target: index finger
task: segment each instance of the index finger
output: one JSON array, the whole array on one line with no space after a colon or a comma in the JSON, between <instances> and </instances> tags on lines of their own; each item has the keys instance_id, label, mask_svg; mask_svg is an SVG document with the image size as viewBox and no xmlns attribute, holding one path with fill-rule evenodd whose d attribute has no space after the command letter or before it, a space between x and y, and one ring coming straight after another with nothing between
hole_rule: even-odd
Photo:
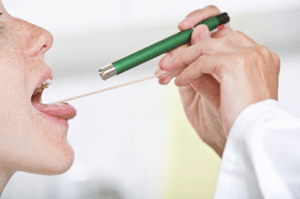
<instances>
[{"instance_id":1,"label":"index finger","mask_svg":"<svg viewBox=\"0 0 300 199\"><path fill-rule=\"evenodd\" d=\"M195 61L200 57L204 55L221 54L230 54L235 52L239 50L238 46L231 45L224 42L221 42L217 39L205 39L195 45L192 46L188 48L184 51L178 55L174 57L165 63L164 67L163 65L165 71L170 72L175 72L184 70L187 67Z\"/></svg>"},{"instance_id":2,"label":"index finger","mask_svg":"<svg viewBox=\"0 0 300 199\"><path fill-rule=\"evenodd\" d=\"M192 28L197 24L202 21L209 18L219 14L221 13L219 9L215 6L210 5L212 6L208 6L202 9L196 10L187 15L186 18L179 23L178 27L180 30L184 30Z\"/></svg>"}]
</instances>

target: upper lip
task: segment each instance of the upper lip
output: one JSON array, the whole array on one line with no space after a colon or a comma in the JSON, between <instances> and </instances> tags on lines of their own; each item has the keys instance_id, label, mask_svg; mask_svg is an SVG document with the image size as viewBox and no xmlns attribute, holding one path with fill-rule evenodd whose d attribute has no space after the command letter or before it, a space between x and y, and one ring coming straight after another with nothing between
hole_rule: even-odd
<instances>
[{"instance_id":1,"label":"upper lip","mask_svg":"<svg viewBox=\"0 0 300 199\"><path fill-rule=\"evenodd\" d=\"M31 91L31 96L32 96L36 88L42 84L42 83L48 79L51 79L52 81L53 77L53 73L52 69L48 69L39 80L35 86Z\"/></svg>"}]
</instances>

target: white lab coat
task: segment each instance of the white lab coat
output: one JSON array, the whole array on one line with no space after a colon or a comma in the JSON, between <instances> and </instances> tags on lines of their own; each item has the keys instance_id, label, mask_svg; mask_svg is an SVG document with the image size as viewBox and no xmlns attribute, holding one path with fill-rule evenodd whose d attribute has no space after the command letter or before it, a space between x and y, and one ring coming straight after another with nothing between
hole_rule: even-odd
<instances>
[{"instance_id":1,"label":"white lab coat","mask_svg":"<svg viewBox=\"0 0 300 199\"><path fill-rule=\"evenodd\" d=\"M300 119L289 112L284 108L275 100L267 100L251 105L241 112L234 123L230 131L223 155L215 193L215 199L233 198L244 199L268 198L276 199L278 198L283 199L296 198L300 199Z\"/></svg>"}]
</instances>

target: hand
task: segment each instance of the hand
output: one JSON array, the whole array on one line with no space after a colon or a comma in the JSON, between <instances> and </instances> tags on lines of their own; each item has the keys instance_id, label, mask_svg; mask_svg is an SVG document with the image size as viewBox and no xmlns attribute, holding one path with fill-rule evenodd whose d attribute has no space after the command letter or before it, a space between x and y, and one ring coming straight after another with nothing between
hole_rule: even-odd
<instances>
[{"instance_id":1,"label":"hand","mask_svg":"<svg viewBox=\"0 0 300 199\"><path fill-rule=\"evenodd\" d=\"M226 134L223 128L217 111L213 105L207 100L203 94L198 92L194 87L194 85L199 83L197 80L192 83L187 84L185 87L180 87L179 89L182 101L186 115L195 130L202 140L215 150L216 153L221 157L225 146L226 140ZM192 45L196 44L203 39L211 36L213 38L220 38L229 34L233 31L230 26L226 26L223 30L216 32L210 35L208 28L204 25L200 25L195 28L192 35L190 44L187 44L167 53L159 62L159 68L156 72L156 74L162 73L164 71L163 67L167 61L174 57L185 50ZM217 7L213 6L209 6L203 9L197 10L189 14L178 26L179 30L183 30L191 28L201 21L221 13ZM168 75L160 76L159 81L160 84L168 84L172 78L180 74L180 71ZM203 75L202 82L211 81L210 75Z\"/></svg>"},{"instance_id":2,"label":"hand","mask_svg":"<svg viewBox=\"0 0 300 199\"><path fill-rule=\"evenodd\" d=\"M229 35L219 39L207 38L188 48L164 64L164 69L168 72L176 72L181 74L176 78L175 83L179 87L187 85L192 85L195 90L208 100L213 107L217 111L217 115L227 136L235 120L241 111L250 105L263 100L270 99L278 100L278 80L280 68L280 61L278 56L274 53L270 51L265 47L258 45L250 38L240 32L234 32Z\"/></svg>"}]
</instances>

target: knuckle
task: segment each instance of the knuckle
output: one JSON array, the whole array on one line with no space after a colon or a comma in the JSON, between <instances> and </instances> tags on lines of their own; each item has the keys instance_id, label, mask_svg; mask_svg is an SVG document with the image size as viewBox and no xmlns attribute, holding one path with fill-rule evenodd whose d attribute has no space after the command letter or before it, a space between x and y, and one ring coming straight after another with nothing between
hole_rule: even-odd
<instances>
[{"instance_id":1,"label":"knuckle","mask_svg":"<svg viewBox=\"0 0 300 199\"><path fill-rule=\"evenodd\" d=\"M175 71L174 69L174 72L178 72L176 71L181 70L187 68L190 64L190 62L189 61L185 59L183 55L180 55L180 57L178 57L178 62L180 66L178 69L177 67Z\"/></svg>"},{"instance_id":2,"label":"knuckle","mask_svg":"<svg viewBox=\"0 0 300 199\"><path fill-rule=\"evenodd\" d=\"M201 44L198 45L200 46L210 46L210 45L212 41L212 39L210 38L205 38L201 40Z\"/></svg>"},{"instance_id":3,"label":"knuckle","mask_svg":"<svg viewBox=\"0 0 300 199\"><path fill-rule=\"evenodd\" d=\"M227 36L229 39L230 43L241 46L250 46L257 45L255 41L250 38L244 33L240 31L235 31L231 33Z\"/></svg>"},{"instance_id":4,"label":"knuckle","mask_svg":"<svg viewBox=\"0 0 300 199\"><path fill-rule=\"evenodd\" d=\"M280 58L277 54L272 52L272 56L276 64L280 65L281 60L280 59Z\"/></svg>"},{"instance_id":5,"label":"knuckle","mask_svg":"<svg viewBox=\"0 0 300 199\"><path fill-rule=\"evenodd\" d=\"M271 54L268 48L264 46L260 45L257 46L257 50L262 56L267 57L269 57Z\"/></svg>"},{"instance_id":6,"label":"knuckle","mask_svg":"<svg viewBox=\"0 0 300 199\"><path fill-rule=\"evenodd\" d=\"M231 32L232 36L237 37L244 37L245 35L243 32L239 31L234 31L232 34Z\"/></svg>"},{"instance_id":7,"label":"knuckle","mask_svg":"<svg viewBox=\"0 0 300 199\"><path fill-rule=\"evenodd\" d=\"M272 52L271 55L272 53L273 63L274 61L274 66L276 70L276 71L278 74L279 76L280 69L280 65L281 61L279 56L275 53Z\"/></svg>"},{"instance_id":8,"label":"knuckle","mask_svg":"<svg viewBox=\"0 0 300 199\"><path fill-rule=\"evenodd\" d=\"M217 66L213 72L215 74L221 79L222 79L227 75L230 73L231 67L229 65L225 64L220 64L222 65Z\"/></svg>"},{"instance_id":9,"label":"knuckle","mask_svg":"<svg viewBox=\"0 0 300 199\"><path fill-rule=\"evenodd\" d=\"M204 43L211 43L209 42L213 41L213 39L209 37L205 38L203 40Z\"/></svg>"},{"instance_id":10,"label":"knuckle","mask_svg":"<svg viewBox=\"0 0 300 199\"><path fill-rule=\"evenodd\" d=\"M199 46L206 50L207 51L209 52L207 53L213 53L216 49L220 49L222 47L223 43L216 39L212 38L207 38L203 39L201 44L199 44Z\"/></svg>"},{"instance_id":11,"label":"knuckle","mask_svg":"<svg viewBox=\"0 0 300 199\"><path fill-rule=\"evenodd\" d=\"M242 67L246 66L246 61L247 63L246 58L247 60L246 56L239 54L234 56L233 55L233 60L235 64L236 65L240 67Z\"/></svg>"},{"instance_id":12,"label":"knuckle","mask_svg":"<svg viewBox=\"0 0 300 199\"><path fill-rule=\"evenodd\" d=\"M237 39L235 38L242 39L248 37L242 32L240 31L236 31L232 32L229 36L230 38L234 38Z\"/></svg>"}]
</instances>

